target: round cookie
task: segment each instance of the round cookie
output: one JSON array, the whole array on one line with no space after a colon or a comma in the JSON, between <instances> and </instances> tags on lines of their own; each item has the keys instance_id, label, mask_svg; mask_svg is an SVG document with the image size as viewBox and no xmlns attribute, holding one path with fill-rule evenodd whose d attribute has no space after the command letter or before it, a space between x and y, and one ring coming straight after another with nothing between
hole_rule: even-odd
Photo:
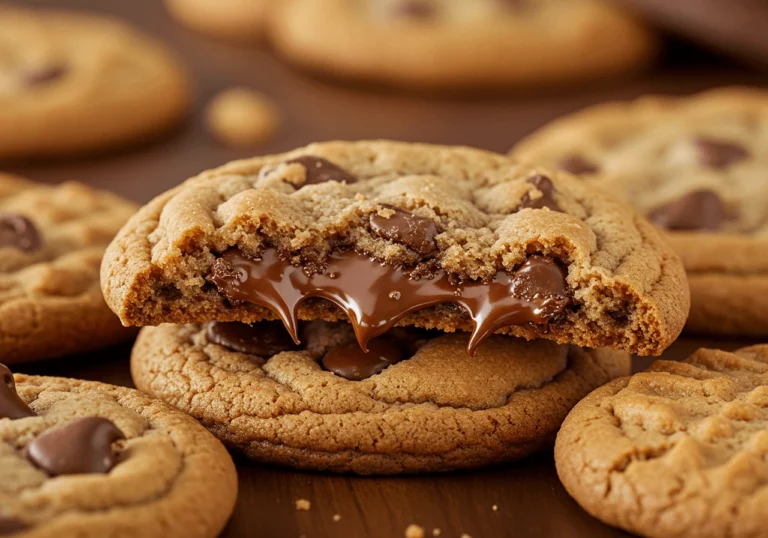
<instances>
[{"instance_id":1,"label":"round cookie","mask_svg":"<svg viewBox=\"0 0 768 538\"><path fill-rule=\"evenodd\" d=\"M640 22L612 4L598 0L470 0L286 0L276 5L271 19L270 37L278 51L294 62L324 74L410 88L453 89L519 87L614 75L636 70L648 63L656 48L656 39Z\"/></svg>"},{"instance_id":2,"label":"round cookie","mask_svg":"<svg viewBox=\"0 0 768 538\"><path fill-rule=\"evenodd\" d=\"M594 388L629 371L629 355L611 350L584 350L541 340L532 342L496 335L482 344L473 358L466 354L467 335L397 329L371 343L370 354L361 352L348 323L333 324L317 321L303 327L303 348L295 346L279 322L263 322L251 326L234 323L206 325L164 325L142 329L131 359L132 374L137 387L182 409L196 418L228 445L237 448L256 460L301 468L368 474L388 474L459 469L518 459L550 444L563 418L577 401Z\"/></svg>"},{"instance_id":3,"label":"round cookie","mask_svg":"<svg viewBox=\"0 0 768 538\"><path fill-rule=\"evenodd\" d=\"M88 153L144 139L177 123L185 113L189 100L187 79L179 63L161 44L116 20L98 16L58 11L32 10L3 6L0 10L0 125L12 125L14 129L1 129L0 134L0 158L40 157Z\"/></svg>"},{"instance_id":4,"label":"round cookie","mask_svg":"<svg viewBox=\"0 0 768 538\"><path fill-rule=\"evenodd\" d=\"M0 357L7 364L57 357L104 347L129 339L135 334L134 330L125 328L105 304L100 288L99 269L105 247L137 208L135 204L105 191L97 191L85 185L72 182L55 185L37 183L0 173Z\"/></svg>"},{"instance_id":5,"label":"round cookie","mask_svg":"<svg viewBox=\"0 0 768 538\"><path fill-rule=\"evenodd\" d=\"M237 477L233 463L225 448L194 420L170 406L131 389L72 379L18 375L12 376L7 368L0 366L0 534L23 538L49 538L71 536L99 538L110 536L145 538L213 538L222 530L234 507L237 491Z\"/></svg>"},{"instance_id":6,"label":"round cookie","mask_svg":"<svg viewBox=\"0 0 768 538\"><path fill-rule=\"evenodd\" d=\"M713 334L762 336L768 334L768 311L764 297L768 296L768 225L768 195L763 178L768 172L765 148L768 143L768 92L746 88L723 88L688 97L645 97L632 102L598 105L554 122L519 143L513 150L513 156L533 162L552 164L594 180L593 184L631 203L658 225L669 230L669 239L685 265L691 289L692 306L686 329L696 332Z\"/></svg>"},{"instance_id":7,"label":"round cookie","mask_svg":"<svg viewBox=\"0 0 768 538\"><path fill-rule=\"evenodd\" d=\"M239 40L253 40L262 36L266 23L268 11L272 5L282 0L165 0L165 5L170 14L181 23L199 32L216 37Z\"/></svg>"},{"instance_id":8,"label":"round cookie","mask_svg":"<svg viewBox=\"0 0 768 538\"><path fill-rule=\"evenodd\" d=\"M558 474L566 489L583 508L602 521L641 535L659 538L712 537L750 538L764 536L767 524L768 486L768 345L757 345L730 353L718 350L700 349L683 362L658 361L647 371L614 381L596 390L578 404L568 416L557 437L555 455Z\"/></svg>"},{"instance_id":9,"label":"round cookie","mask_svg":"<svg viewBox=\"0 0 768 538\"><path fill-rule=\"evenodd\" d=\"M206 172L155 198L130 219L109 247L102 265L102 286L107 303L126 325L144 326L165 323L249 322L280 318L295 336L297 320L352 321L361 344L397 324L442 330L471 332L470 349L492 332L594 348L610 347L640 354L659 354L676 338L684 324L689 305L688 288L681 262L658 230L625 205L566 173L519 163L497 154L471 148L383 141L318 143L286 153L237 161Z\"/></svg>"}]
</instances>

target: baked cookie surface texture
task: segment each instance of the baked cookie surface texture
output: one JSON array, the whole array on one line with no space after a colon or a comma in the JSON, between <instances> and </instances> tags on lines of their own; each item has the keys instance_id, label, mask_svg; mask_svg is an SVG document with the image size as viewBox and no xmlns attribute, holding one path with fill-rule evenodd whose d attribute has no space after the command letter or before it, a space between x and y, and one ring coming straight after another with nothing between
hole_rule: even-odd
<instances>
[{"instance_id":1,"label":"baked cookie surface texture","mask_svg":"<svg viewBox=\"0 0 768 538\"><path fill-rule=\"evenodd\" d=\"M645 97L633 102L599 105L550 124L516 146L512 152L515 157L537 163L547 163L575 173L632 204L658 226L667 230L673 246L684 262L691 287L692 307L687 327L692 331L713 334L763 336L768 334L768 318L764 298L768 293L768 219L766 210L768 159L765 149L768 138L768 94L760 90L743 88L724 88L688 97Z\"/></svg>"},{"instance_id":2,"label":"baked cookie surface texture","mask_svg":"<svg viewBox=\"0 0 768 538\"><path fill-rule=\"evenodd\" d=\"M768 503L768 428L768 345L760 345L729 352L702 348L683 362L657 361L648 371L614 381L594 391L576 406L565 421L557 437L555 455L558 473L566 489L585 510L604 522L644 536L659 537L730 537L739 538L764 536L768 519L765 508Z\"/></svg>"},{"instance_id":3,"label":"baked cookie surface texture","mask_svg":"<svg viewBox=\"0 0 768 538\"><path fill-rule=\"evenodd\" d=\"M222 530L233 509L237 492L237 477L231 458L222 444L191 418L168 405L131 389L72 379L19 375L13 376L5 366L0 365L0 528L0 535L22 538L52 538L70 536L89 538L121 537L152 538L213 538Z\"/></svg>"},{"instance_id":4,"label":"baked cookie surface texture","mask_svg":"<svg viewBox=\"0 0 768 538\"><path fill-rule=\"evenodd\" d=\"M106 246L138 207L108 192L95 190L82 184L72 182L55 185L38 183L0 173L0 357L8 364L62 356L107 346L130 338L135 333L124 327L104 302L99 283L99 269Z\"/></svg>"}]
</instances>

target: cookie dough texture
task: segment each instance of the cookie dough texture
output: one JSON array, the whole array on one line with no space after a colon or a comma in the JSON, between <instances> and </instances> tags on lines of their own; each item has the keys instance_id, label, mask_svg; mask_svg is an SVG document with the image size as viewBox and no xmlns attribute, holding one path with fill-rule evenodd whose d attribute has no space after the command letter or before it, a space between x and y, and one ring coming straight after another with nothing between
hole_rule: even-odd
<instances>
[{"instance_id":1,"label":"cookie dough texture","mask_svg":"<svg viewBox=\"0 0 768 538\"><path fill-rule=\"evenodd\" d=\"M20 538L77 537L212 538L222 530L234 506L237 490L237 479L234 466L225 448L194 420L168 405L133 390L100 383L61 378L15 375L18 393L39 416L14 420L0 419L0 517L22 521L28 529L13 536ZM50 428L79 417L99 416L111 420L127 438L115 445L121 454L118 464L107 474L90 474L50 477L33 466L21 452L35 436Z\"/></svg>"},{"instance_id":2,"label":"cookie dough texture","mask_svg":"<svg viewBox=\"0 0 768 538\"><path fill-rule=\"evenodd\" d=\"M276 4L270 26L270 37L277 50L293 62L324 74L410 88L437 89L463 89L481 87L518 87L613 75L637 70L649 62L656 49L656 39L641 23L613 4L596 0L550 0L531 2L507 2L495 0L474 0L467 2L448 0L284 0ZM404 4L421 4L416 9Z\"/></svg>"},{"instance_id":3,"label":"cookie dough texture","mask_svg":"<svg viewBox=\"0 0 768 538\"><path fill-rule=\"evenodd\" d=\"M137 387L174 405L198 419L218 437L256 460L295 467L365 474L392 474L467 468L521 458L542 447L551 445L555 432L572 406L592 389L629 371L629 355L611 350L583 350L546 341L528 342L510 337L494 336L482 344L473 358L466 355L467 335L442 335L427 343L412 356L363 381L349 381L323 369L317 362L324 352L324 344L312 342L308 350L286 352L263 358L234 352L208 341L205 330L197 325L165 325L143 329L132 354L131 369ZM353 338L347 323L340 326ZM329 332L329 343L336 336Z\"/></svg>"},{"instance_id":4,"label":"cookie dough texture","mask_svg":"<svg viewBox=\"0 0 768 538\"><path fill-rule=\"evenodd\" d=\"M17 7L0 6L0 125L14 127L0 130L0 158L36 157L87 153L136 142L176 124L185 113L189 102L187 78L178 62L163 45L114 19L72 12L22 9Z\"/></svg>"},{"instance_id":5,"label":"cookie dough texture","mask_svg":"<svg viewBox=\"0 0 768 538\"><path fill-rule=\"evenodd\" d=\"M565 174L519 164L497 154L466 148L379 141L318 143L286 154L237 161L203 174L156 198L136 214L111 243L102 266L102 287L108 303L126 325L144 326L165 323L201 323L214 320L249 322L275 318L270 311L252 304L230 305L206 279L217 256L235 245L252 257L271 245L306 267L321 267L330 252L340 248L354 248L395 266L420 264L420 255L405 246L371 233L368 219L384 204L391 204L434 221L442 232L435 237L437 250L429 262L463 279L488 279L501 270L514 270L531 254L540 253L562 261L568 266L568 284L574 291L574 308L547 326L522 325L505 327L502 332L528 338L543 338L590 347L614 347L646 354L658 354L676 338L688 312L688 287L680 261L655 228L625 205ZM463 311L447 304L410 313L400 323L447 331L471 330L471 321ZM301 156L323 157L359 179L353 183L334 181L302 186L307 172L302 164L285 162ZM551 178L560 210L517 208L524 196L543 196L528 180L541 172ZM327 301L308 301L299 306L299 319L345 320L341 311Z\"/></svg>"},{"instance_id":6,"label":"cookie dough texture","mask_svg":"<svg viewBox=\"0 0 768 538\"><path fill-rule=\"evenodd\" d=\"M768 94L762 90L743 88L722 88L687 97L645 97L632 102L599 105L555 121L519 143L512 151L514 157L532 162L556 165L576 155L597 167L600 172L583 176L599 187L633 204L643 215L692 191L704 189L715 192L725 204L727 216L721 228L714 232L669 232L669 240L684 262L691 288L692 307L687 327L691 331L712 334L761 336L768 334L768 315L763 298L768 296L768 223L767 200L764 178L768 172ZM723 167L705 166L694 144L698 137L734 144L748 153L746 157Z\"/></svg>"},{"instance_id":7,"label":"cookie dough texture","mask_svg":"<svg viewBox=\"0 0 768 538\"><path fill-rule=\"evenodd\" d=\"M105 248L120 228L137 209L134 204L104 191L97 191L82 184L71 182L52 186L0 173L0 214L9 213L24 215L32 221L41 236L41 249L29 252L10 246L0 246L0 356L5 364L56 357L103 347L128 339L134 334L132 330L124 328L105 303L99 286L99 268Z\"/></svg>"},{"instance_id":8,"label":"cookie dough texture","mask_svg":"<svg viewBox=\"0 0 768 538\"><path fill-rule=\"evenodd\" d=\"M278 3L282 0L165 0L165 5L170 14L178 21L192 29L211 36L228 39L250 41L261 37L267 23L268 11L273 5Z\"/></svg>"},{"instance_id":9,"label":"cookie dough texture","mask_svg":"<svg viewBox=\"0 0 768 538\"><path fill-rule=\"evenodd\" d=\"M757 345L730 353L702 348L684 362L657 361L649 371L614 381L596 390L573 409L558 434L555 451L558 474L569 493L591 514L605 522L644 536L659 537L730 537L739 538L764 536L768 517L764 509L768 501L768 428L768 345Z\"/></svg>"},{"instance_id":10,"label":"cookie dough texture","mask_svg":"<svg viewBox=\"0 0 768 538\"><path fill-rule=\"evenodd\" d=\"M231 146L252 146L267 141L274 133L279 124L277 109L267 97L253 90L243 87L237 87L226 90L215 96L207 106L206 115L208 127L212 135L222 142Z\"/></svg>"}]
</instances>

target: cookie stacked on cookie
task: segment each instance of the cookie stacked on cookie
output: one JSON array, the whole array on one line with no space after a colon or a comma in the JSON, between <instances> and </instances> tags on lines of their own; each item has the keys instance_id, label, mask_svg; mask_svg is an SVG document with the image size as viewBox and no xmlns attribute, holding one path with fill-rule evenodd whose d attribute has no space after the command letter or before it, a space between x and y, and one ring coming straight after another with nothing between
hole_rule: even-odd
<instances>
[{"instance_id":1,"label":"cookie stacked on cookie","mask_svg":"<svg viewBox=\"0 0 768 538\"><path fill-rule=\"evenodd\" d=\"M768 132L768 94L761 90L742 88L728 88L709 91L692 97L645 97L634 102L600 105L554 122L520 143L513 152L516 157L534 162L544 162L572 172L632 204L658 226L668 231L670 240L685 264L691 288L692 307L687 329L706 334L765 336L768 332L765 296L768 292L768 259L762 254L768 244L768 213L765 208L766 191L764 177L768 169L763 148Z\"/></svg>"},{"instance_id":2,"label":"cookie stacked on cookie","mask_svg":"<svg viewBox=\"0 0 768 538\"><path fill-rule=\"evenodd\" d=\"M227 443L260 460L310 468L367 473L395 473L470 467L521 457L550 442L568 410L591 390L628 371L628 352L658 354L677 337L688 311L688 289L681 263L658 231L626 206L566 174L518 164L505 157L480 150L381 141L316 144L285 154L239 161L205 173L156 198L135 215L110 246L102 267L102 286L108 303L126 325L157 326L143 328L133 353L132 369L136 386L187 411Z\"/></svg>"}]
</instances>

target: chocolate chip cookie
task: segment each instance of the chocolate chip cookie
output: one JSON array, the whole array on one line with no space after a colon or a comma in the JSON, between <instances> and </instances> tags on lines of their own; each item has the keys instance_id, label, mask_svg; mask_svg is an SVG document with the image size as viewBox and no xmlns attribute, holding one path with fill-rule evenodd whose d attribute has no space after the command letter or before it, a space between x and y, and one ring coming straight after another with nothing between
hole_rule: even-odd
<instances>
[{"instance_id":1,"label":"chocolate chip cookie","mask_svg":"<svg viewBox=\"0 0 768 538\"><path fill-rule=\"evenodd\" d=\"M271 0L195 0L165 0L165 5L171 15L181 23L199 32L216 37L238 40L253 40L261 37L267 23L268 11L274 4L279 3Z\"/></svg>"},{"instance_id":2,"label":"chocolate chip cookie","mask_svg":"<svg viewBox=\"0 0 768 538\"><path fill-rule=\"evenodd\" d=\"M108 249L102 268L102 286L108 303L126 325L147 325L280 319L298 343L298 320L351 320L361 346L396 325L470 332L469 351L494 332L596 348L609 346L643 354L658 354L675 339L683 325L689 305L688 288L681 263L658 231L631 209L567 174L519 164L501 155L474 149L381 141L319 143L285 154L238 161L205 173L156 198L129 221Z\"/></svg>"},{"instance_id":3,"label":"chocolate chip cookie","mask_svg":"<svg viewBox=\"0 0 768 538\"><path fill-rule=\"evenodd\" d=\"M468 468L520 458L551 443L562 420L574 404L589 391L629 371L629 356L614 350L584 350L543 340L530 342L507 336L492 336L480 345L473 357L465 354L469 336L399 327L369 342L369 353L361 351L350 324L315 321L301 326L302 346L295 345L278 321L263 321L250 325L235 323L164 325L142 329L133 352L131 366L136 387L176 406L198 419L225 443L258 460L301 468L373 474L388 474Z\"/></svg>"},{"instance_id":4,"label":"chocolate chip cookie","mask_svg":"<svg viewBox=\"0 0 768 538\"><path fill-rule=\"evenodd\" d=\"M276 3L270 26L270 36L278 51L296 63L322 73L409 88L460 89L483 87L518 87L613 75L636 70L649 62L656 48L656 38L637 20L612 3L595 0L295 0Z\"/></svg>"},{"instance_id":5,"label":"chocolate chip cookie","mask_svg":"<svg viewBox=\"0 0 768 538\"><path fill-rule=\"evenodd\" d=\"M757 345L730 353L702 348L684 362L657 361L649 371L614 381L596 390L576 406L565 421L557 437L555 452L558 474L569 493L591 514L605 522L644 536L663 537L760 537L766 533L768 494L768 345Z\"/></svg>"},{"instance_id":6,"label":"chocolate chip cookie","mask_svg":"<svg viewBox=\"0 0 768 538\"><path fill-rule=\"evenodd\" d=\"M131 389L72 379L18 375L14 377L4 365L0 365L0 533L25 538L120 536L142 538L212 538L221 531L233 509L237 492L237 477L232 460L223 446L191 418L170 406Z\"/></svg>"},{"instance_id":7,"label":"chocolate chip cookie","mask_svg":"<svg viewBox=\"0 0 768 538\"><path fill-rule=\"evenodd\" d=\"M768 137L768 94L757 89L727 88L714 90L690 97L646 97L633 102L601 105L554 122L517 145L512 153L517 157L539 163L549 163L573 172L631 203L660 227L669 231L669 238L685 265L691 287L692 307L687 327L692 331L714 334L762 336L768 334L768 256L763 254L768 246L768 212L765 204L768 193L763 177L768 173L768 165L763 148Z\"/></svg>"},{"instance_id":8,"label":"chocolate chip cookie","mask_svg":"<svg viewBox=\"0 0 768 538\"><path fill-rule=\"evenodd\" d=\"M56 186L36 183L0 173L0 357L8 364L61 356L110 345L130 338L135 332L124 327L105 304L99 285L99 268L105 248L120 228L136 210L136 205L109 193L95 190L78 183L65 183Z\"/></svg>"},{"instance_id":9,"label":"chocolate chip cookie","mask_svg":"<svg viewBox=\"0 0 768 538\"><path fill-rule=\"evenodd\" d=\"M187 80L179 64L161 44L118 21L104 17L59 11L30 10L0 5L0 125L14 127L0 129L0 158L32 157L86 153L140 140L177 123L185 112L188 102Z\"/></svg>"}]
</instances>

